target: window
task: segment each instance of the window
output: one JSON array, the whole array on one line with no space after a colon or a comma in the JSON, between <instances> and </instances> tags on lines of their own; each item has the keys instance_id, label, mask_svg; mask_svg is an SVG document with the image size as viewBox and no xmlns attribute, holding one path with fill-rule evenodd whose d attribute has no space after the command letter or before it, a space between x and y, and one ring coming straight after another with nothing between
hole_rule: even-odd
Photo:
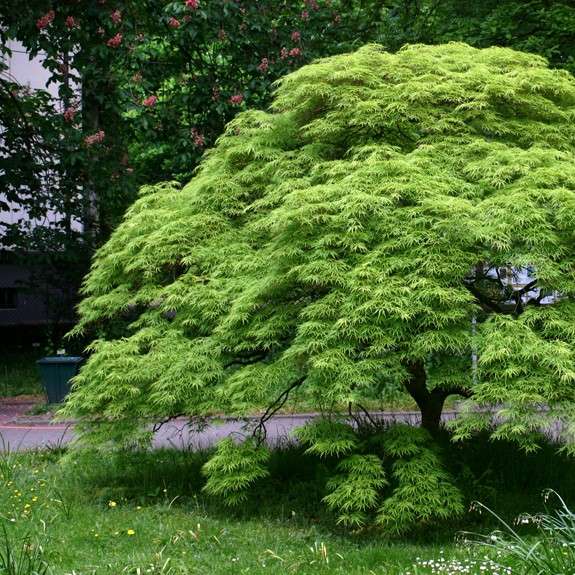
<instances>
[{"instance_id":1,"label":"window","mask_svg":"<svg viewBox=\"0 0 575 575\"><path fill-rule=\"evenodd\" d=\"M17 288L0 288L0 310L5 309L16 309L17 305Z\"/></svg>"}]
</instances>

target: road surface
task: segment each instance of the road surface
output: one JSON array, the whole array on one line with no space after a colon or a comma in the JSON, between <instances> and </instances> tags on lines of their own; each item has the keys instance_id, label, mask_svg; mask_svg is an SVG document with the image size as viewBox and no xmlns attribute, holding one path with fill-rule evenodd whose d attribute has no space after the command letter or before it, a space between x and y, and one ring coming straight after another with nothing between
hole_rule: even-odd
<instances>
[{"instance_id":1,"label":"road surface","mask_svg":"<svg viewBox=\"0 0 575 575\"><path fill-rule=\"evenodd\" d=\"M225 437L243 433L246 424L251 425L258 420L254 418L247 420L219 419L213 418L206 429L199 431L190 429L185 420L175 420L164 425L154 434L153 446L157 448L166 447L197 450L208 447ZM9 449L13 451L58 447L66 445L74 438L73 425L55 424L20 424L0 419L0 451ZM290 440L292 429L300 427L316 415L313 414L303 414L301 415L278 415L269 420L266 425L268 443L273 446ZM419 420L419 414L414 412L394 413L377 413L372 416L391 423L398 421L416 424ZM447 413L446 417L453 417L453 413Z\"/></svg>"}]
</instances>

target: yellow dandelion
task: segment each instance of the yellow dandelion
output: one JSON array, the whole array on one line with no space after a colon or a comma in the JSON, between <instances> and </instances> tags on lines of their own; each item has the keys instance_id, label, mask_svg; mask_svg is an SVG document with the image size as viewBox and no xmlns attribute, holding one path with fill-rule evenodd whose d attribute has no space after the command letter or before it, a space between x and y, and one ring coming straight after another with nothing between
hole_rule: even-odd
<instances>
[{"instance_id":1,"label":"yellow dandelion","mask_svg":"<svg viewBox=\"0 0 575 575\"><path fill-rule=\"evenodd\" d=\"M108 503L108 506L111 508L115 508L117 505L118 504L114 501L110 500Z\"/></svg>"},{"instance_id":2,"label":"yellow dandelion","mask_svg":"<svg viewBox=\"0 0 575 575\"><path fill-rule=\"evenodd\" d=\"M127 531L127 535L131 536L135 535L135 530L131 529L128 529Z\"/></svg>"}]
</instances>

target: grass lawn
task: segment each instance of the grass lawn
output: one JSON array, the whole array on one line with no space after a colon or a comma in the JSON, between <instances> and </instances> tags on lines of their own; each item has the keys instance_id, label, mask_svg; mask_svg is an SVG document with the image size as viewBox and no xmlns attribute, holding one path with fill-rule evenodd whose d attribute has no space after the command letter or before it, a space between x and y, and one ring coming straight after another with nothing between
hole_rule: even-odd
<instances>
[{"instance_id":1,"label":"grass lawn","mask_svg":"<svg viewBox=\"0 0 575 575\"><path fill-rule=\"evenodd\" d=\"M32 554L39 544L43 548L42 557L54 575L122 574L196 574L200 575L280 573L311 574L405 574L458 573L457 568L439 571L423 566L424 560L433 560L439 565L451 558L469 558L472 551L454 546L453 532L435 532L432 527L421 538L407 542L387 541L378 533L347 534L337 529L310 489L312 483L295 476L291 485L277 485L260 493L240 511L230 511L204 498L198 488L201 481L199 469L201 455L165 451L147 455L98 457L91 455L63 464L60 453L2 455L0 461L0 515L7 532L0 547L8 543L16 554L27 537L26 552ZM480 569L479 563L470 573L498 573ZM22 571L17 575L31 575L33 571ZM413 566L418 560L421 566L414 570Z\"/></svg>"},{"instance_id":2,"label":"grass lawn","mask_svg":"<svg viewBox=\"0 0 575 575\"><path fill-rule=\"evenodd\" d=\"M51 575L142 574L185 575L261 574L432 575L436 574L505 575L510 573L484 559L485 548L456 546L456 537L462 530L489 533L495 526L487 515L467 514L456 523L429 526L401 541L388 539L380 531L370 530L351 534L340 529L321 501L325 475L323 465L292 447L274 453L270 462L271 477L260 483L240 510L230 510L202 493L203 480L200 469L208 454L169 450L99 455L87 453L74 456L57 450L26 454L0 453L0 574L33 575L34 570L2 571L2 554L7 544L17 556L23 547L28 556L42 548L41 558L49 566ZM460 463L478 478L477 469L484 469L483 477L469 483L469 495L488 502L510 521L521 511L535 512L542 511L541 487L554 487L573 500L572 480L575 463L554 455L550 445L533 455L523 455L505 445L485 444L460 451ZM525 575L519 570L512 570L512 574Z\"/></svg>"}]
</instances>

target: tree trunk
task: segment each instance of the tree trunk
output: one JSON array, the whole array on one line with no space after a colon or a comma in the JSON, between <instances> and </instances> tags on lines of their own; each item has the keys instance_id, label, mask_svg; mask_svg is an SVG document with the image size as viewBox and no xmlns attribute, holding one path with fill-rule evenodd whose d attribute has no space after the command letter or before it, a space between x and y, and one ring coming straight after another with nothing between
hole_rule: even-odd
<instances>
[{"instance_id":1,"label":"tree trunk","mask_svg":"<svg viewBox=\"0 0 575 575\"><path fill-rule=\"evenodd\" d=\"M426 384L427 376L423 362L414 362L407 365L410 377L405 386L407 390L418 406L422 417L421 426L435 436L439 433L443 407L447 394L444 390L438 389L434 389L431 393L428 389Z\"/></svg>"},{"instance_id":2,"label":"tree trunk","mask_svg":"<svg viewBox=\"0 0 575 575\"><path fill-rule=\"evenodd\" d=\"M97 245L99 232L99 218L97 186L93 176L93 165L94 159L90 158L89 163L86 167L86 171L83 183L83 226L84 236L92 247ZM95 96L95 90L88 78L83 78L82 91L82 106L83 126L85 131L91 134L96 133L100 128L100 105Z\"/></svg>"}]
</instances>

